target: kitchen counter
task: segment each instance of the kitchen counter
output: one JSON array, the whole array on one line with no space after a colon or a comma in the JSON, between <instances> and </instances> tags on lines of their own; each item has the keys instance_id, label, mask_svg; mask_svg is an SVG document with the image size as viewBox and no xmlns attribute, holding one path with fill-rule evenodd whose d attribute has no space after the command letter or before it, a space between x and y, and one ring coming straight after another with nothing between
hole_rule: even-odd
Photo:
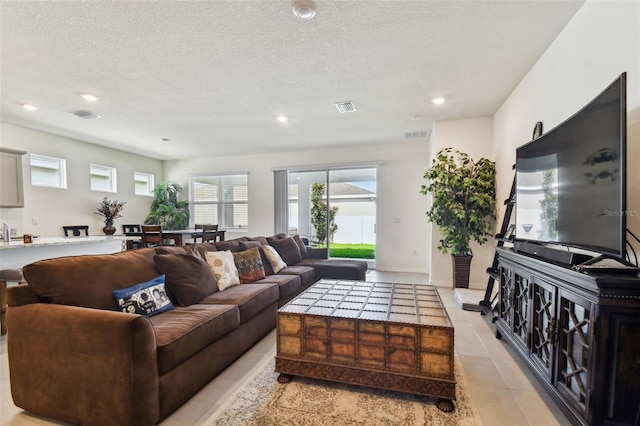
<instances>
[{"instance_id":1,"label":"kitchen counter","mask_svg":"<svg viewBox=\"0 0 640 426\"><path fill-rule=\"evenodd\" d=\"M123 236L93 236L83 237L44 237L34 238L32 243L24 243L21 238L13 240L9 243L0 240L0 269L17 269L27 264L43 259L66 256L93 254L108 254L125 250L125 241L132 238Z\"/></svg>"}]
</instances>

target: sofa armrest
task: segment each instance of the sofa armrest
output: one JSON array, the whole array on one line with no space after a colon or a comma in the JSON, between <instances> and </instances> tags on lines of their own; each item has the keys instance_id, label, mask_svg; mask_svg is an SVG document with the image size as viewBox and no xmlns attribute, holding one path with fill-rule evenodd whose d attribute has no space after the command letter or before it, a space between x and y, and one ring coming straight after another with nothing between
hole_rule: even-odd
<instances>
[{"instance_id":1,"label":"sofa armrest","mask_svg":"<svg viewBox=\"0 0 640 426\"><path fill-rule=\"evenodd\" d=\"M11 391L15 405L36 414L77 424L114 425L154 425L159 421L158 374L155 334L151 322L144 316L111 311L45 303L35 303L21 306L9 306L7 314L7 324L10 335L8 346Z\"/></svg>"},{"instance_id":2,"label":"sofa armrest","mask_svg":"<svg viewBox=\"0 0 640 426\"><path fill-rule=\"evenodd\" d=\"M21 283L17 286L9 287L7 289L7 302L8 306L19 306L34 303L44 302L37 295L30 286L26 283Z\"/></svg>"},{"instance_id":3,"label":"sofa armrest","mask_svg":"<svg viewBox=\"0 0 640 426\"><path fill-rule=\"evenodd\" d=\"M323 248L307 247L307 257L311 259L327 259L328 257L328 250L327 248Z\"/></svg>"}]
</instances>

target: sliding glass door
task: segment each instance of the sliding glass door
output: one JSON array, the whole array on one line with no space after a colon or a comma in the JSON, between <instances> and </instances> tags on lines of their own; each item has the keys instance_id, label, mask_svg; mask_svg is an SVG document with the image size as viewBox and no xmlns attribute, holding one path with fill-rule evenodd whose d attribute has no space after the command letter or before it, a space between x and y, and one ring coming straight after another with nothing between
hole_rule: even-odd
<instances>
[{"instance_id":1,"label":"sliding glass door","mask_svg":"<svg viewBox=\"0 0 640 426\"><path fill-rule=\"evenodd\" d=\"M309 241L312 246L329 248L330 257L375 259L376 209L376 168L354 168L352 169L330 169L310 171L289 171L288 176L288 230L290 235L298 234Z\"/></svg>"}]
</instances>

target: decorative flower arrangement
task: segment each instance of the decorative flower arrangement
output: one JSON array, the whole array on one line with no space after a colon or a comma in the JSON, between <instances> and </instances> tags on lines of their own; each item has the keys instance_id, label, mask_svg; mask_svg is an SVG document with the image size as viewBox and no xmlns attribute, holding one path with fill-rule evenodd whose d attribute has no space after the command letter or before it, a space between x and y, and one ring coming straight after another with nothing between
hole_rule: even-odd
<instances>
[{"instance_id":1,"label":"decorative flower arrangement","mask_svg":"<svg viewBox=\"0 0 640 426\"><path fill-rule=\"evenodd\" d=\"M105 197L104 197L103 201L99 203L99 206L94 213L104 217L106 223L111 222L117 218L122 217L121 212L123 209L126 202L119 202L118 200L112 201Z\"/></svg>"}]
</instances>

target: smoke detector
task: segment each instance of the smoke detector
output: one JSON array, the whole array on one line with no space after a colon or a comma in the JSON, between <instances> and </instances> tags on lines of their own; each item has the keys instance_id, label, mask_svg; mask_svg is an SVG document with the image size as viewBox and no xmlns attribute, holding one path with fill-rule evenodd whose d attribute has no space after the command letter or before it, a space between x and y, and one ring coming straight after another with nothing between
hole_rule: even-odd
<instances>
[{"instance_id":1,"label":"smoke detector","mask_svg":"<svg viewBox=\"0 0 640 426\"><path fill-rule=\"evenodd\" d=\"M309 0L296 0L293 4L293 12L295 16L302 20L308 20L312 19L315 15L316 11L316 6L313 1Z\"/></svg>"}]
</instances>

